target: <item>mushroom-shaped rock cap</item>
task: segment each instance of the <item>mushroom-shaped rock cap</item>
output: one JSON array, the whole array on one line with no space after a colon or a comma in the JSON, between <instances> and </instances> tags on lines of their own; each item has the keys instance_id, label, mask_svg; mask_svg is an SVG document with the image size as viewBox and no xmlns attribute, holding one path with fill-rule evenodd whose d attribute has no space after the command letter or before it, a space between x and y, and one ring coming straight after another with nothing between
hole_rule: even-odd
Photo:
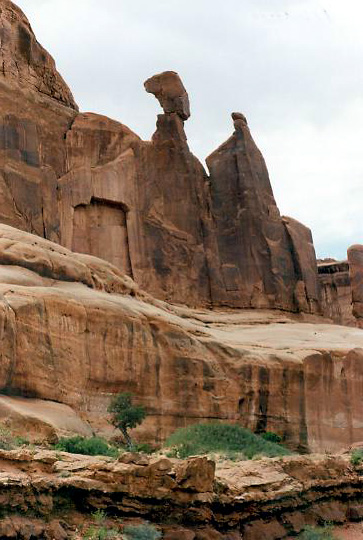
<instances>
[{"instance_id":1,"label":"mushroom-shaped rock cap","mask_svg":"<svg viewBox=\"0 0 363 540\"><path fill-rule=\"evenodd\" d=\"M177 113L183 120L187 120L190 116L190 109L189 98L185 88L178 74L173 71L165 71L165 72L155 75L147 80L144 84L146 91L155 95L159 102L165 113Z\"/></svg>"}]
</instances>

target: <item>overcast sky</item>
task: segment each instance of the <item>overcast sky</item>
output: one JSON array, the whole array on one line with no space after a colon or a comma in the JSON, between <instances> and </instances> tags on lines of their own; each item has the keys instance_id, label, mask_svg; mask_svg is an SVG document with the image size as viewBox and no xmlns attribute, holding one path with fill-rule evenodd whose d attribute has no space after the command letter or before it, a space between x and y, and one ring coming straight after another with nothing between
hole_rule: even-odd
<instances>
[{"instance_id":1,"label":"overcast sky","mask_svg":"<svg viewBox=\"0 0 363 540\"><path fill-rule=\"evenodd\" d=\"M39 40L54 57L59 70L71 88L81 110L101 113L120 121L148 140L155 129L156 114L160 112L157 100L143 90L143 81L155 73L166 70L178 70L189 93L193 115L185 125L191 149L202 161L232 133L231 111L241 111L247 116L254 139L264 154L280 211L301 221L312 229L318 257L345 258L348 245L363 242L363 0L102 0L16 0L17 4L25 11Z\"/></svg>"}]
</instances>

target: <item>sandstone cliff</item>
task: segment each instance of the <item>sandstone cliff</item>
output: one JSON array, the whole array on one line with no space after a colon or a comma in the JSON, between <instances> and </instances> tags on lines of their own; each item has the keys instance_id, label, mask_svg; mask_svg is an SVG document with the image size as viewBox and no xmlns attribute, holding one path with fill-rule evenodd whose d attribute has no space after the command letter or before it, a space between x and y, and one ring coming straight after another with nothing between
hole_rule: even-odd
<instances>
[{"instance_id":1,"label":"sandstone cliff","mask_svg":"<svg viewBox=\"0 0 363 540\"><path fill-rule=\"evenodd\" d=\"M0 19L2 70L0 74L0 221L62 244L67 248L104 258L135 280L143 289L164 300L196 306L263 307L297 311L316 312L319 308L319 296L315 258L310 232L301 226L282 220L275 202L264 161L252 139L242 115L234 114L236 131L232 138L209 158L211 178L189 150L183 124L190 116L189 97L178 75L170 71L152 77L145 82L145 89L156 96L165 112L158 117L156 131L150 143L142 140L124 125L99 115L78 113L72 94L57 71L53 60L37 41L25 16L10 0L0 0Z\"/></svg>"},{"instance_id":2,"label":"sandstone cliff","mask_svg":"<svg viewBox=\"0 0 363 540\"><path fill-rule=\"evenodd\" d=\"M286 312L317 312L321 301L311 231L293 219L280 217L263 158L252 138L243 115L234 112L235 133L208 158L210 177L189 149L183 125L190 115L189 97L177 73L165 72L145 81L146 90L154 94L165 111L158 118L156 132L150 142L143 141L126 126L99 115L79 113L70 92L55 69L54 62L38 44L23 13L8 0L0 0L0 24L4 69L0 74L1 111L0 148L0 326L1 349L0 386L1 393L56 401L84 414L96 428L104 429L104 415L111 394L130 389L148 408L149 420L145 427L145 438L160 440L177 427L199 420L216 419L235 421L255 431L277 430L293 448L333 449L362 438L361 416L362 374L362 336L359 330L334 327L322 319L287 316ZM361 278L355 255L351 270L356 315L360 313ZM272 308L277 312L227 311L235 307ZM172 306L173 302L198 307L198 311ZM206 307L222 308L226 311L207 311Z\"/></svg>"},{"instance_id":3,"label":"sandstone cliff","mask_svg":"<svg viewBox=\"0 0 363 540\"><path fill-rule=\"evenodd\" d=\"M58 245L1 224L0 229L0 306L1 336L0 391L9 395L50 400L68 405L88 419L96 430L108 430L105 414L112 393L131 390L147 408L148 418L139 434L146 440L159 441L178 427L196 422L220 419L238 423L255 431L276 431L293 449L333 450L363 438L361 418L363 387L363 336L360 330L326 324L325 320L311 316L289 316L280 312L254 311L213 311L179 308L157 300L140 290L133 281L107 262L87 255L75 254Z\"/></svg>"}]
</instances>

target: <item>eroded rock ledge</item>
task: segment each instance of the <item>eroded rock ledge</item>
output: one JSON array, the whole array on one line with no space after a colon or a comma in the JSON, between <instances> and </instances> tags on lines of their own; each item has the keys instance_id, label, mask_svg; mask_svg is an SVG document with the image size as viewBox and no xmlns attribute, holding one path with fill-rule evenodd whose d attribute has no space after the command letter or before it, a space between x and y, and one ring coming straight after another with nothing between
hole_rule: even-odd
<instances>
[{"instance_id":1,"label":"eroded rock ledge","mask_svg":"<svg viewBox=\"0 0 363 540\"><path fill-rule=\"evenodd\" d=\"M17 537L15 532L11 533L11 519L19 512L23 518L40 517L44 530L46 521L51 522L49 527L57 539L74 538L75 528L89 513L99 509L106 511L111 518L150 520L163 530L165 540L239 539L256 540L263 537L273 540L281 539L300 532L304 525L332 521L338 523L363 518L362 494L363 480L363 464L353 469L347 455L331 456L288 457L236 463L228 462L219 463L216 468L214 462L203 457L191 458L185 461L164 458L150 458L136 454L125 454L116 461L106 458L96 458L44 451L19 450L10 452L0 451L0 487L2 512L9 517L0 522L0 535L9 539ZM33 518L32 527L40 526L40 522ZM44 531L38 537L51 537ZM51 521L56 516L59 522Z\"/></svg>"},{"instance_id":2,"label":"eroded rock ledge","mask_svg":"<svg viewBox=\"0 0 363 540\"><path fill-rule=\"evenodd\" d=\"M363 439L361 417L363 333L358 329L335 326L316 316L291 315L276 311L223 311L191 310L156 300L139 289L136 284L109 263L86 255L75 254L54 243L0 224L0 393L63 403L85 417L97 431L109 429L105 416L111 396L120 391L131 391L147 409L148 416L140 434L147 441L161 441L177 428L191 423L220 420L235 422L256 432L273 431L282 435L285 443L300 450L333 451Z\"/></svg>"}]
</instances>

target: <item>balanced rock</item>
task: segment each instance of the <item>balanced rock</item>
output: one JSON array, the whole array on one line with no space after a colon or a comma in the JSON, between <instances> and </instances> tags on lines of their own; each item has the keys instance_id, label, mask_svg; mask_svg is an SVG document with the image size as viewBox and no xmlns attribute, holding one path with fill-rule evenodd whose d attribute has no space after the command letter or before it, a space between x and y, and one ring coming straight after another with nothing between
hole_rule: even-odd
<instances>
[{"instance_id":1,"label":"balanced rock","mask_svg":"<svg viewBox=\"0 0 363 540\"><path fill-rule=\"evenodd\" d=\"M155 75L147 80L144 84L146 91L155 95L159 102L165 113L177 113L183 120L187 120L190 116L190 107L188 95L178 74L173 71L165 71L165 72Z\"/></svg>"}]
</instances>

